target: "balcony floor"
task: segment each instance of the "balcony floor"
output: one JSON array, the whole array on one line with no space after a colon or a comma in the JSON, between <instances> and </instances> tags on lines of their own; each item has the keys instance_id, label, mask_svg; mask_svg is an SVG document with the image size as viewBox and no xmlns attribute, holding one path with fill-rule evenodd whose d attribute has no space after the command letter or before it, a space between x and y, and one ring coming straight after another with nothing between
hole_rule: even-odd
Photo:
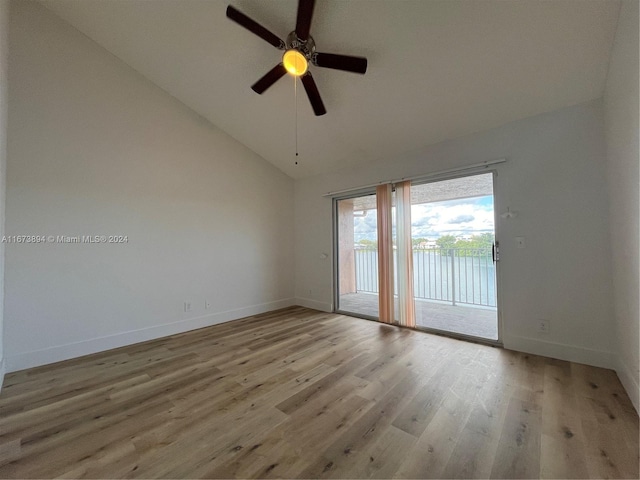
<instances>
[{"instance_id":1,"label":"balcony floor","mask_svg":"<svg viewBox=\"0 0 640 480\"><path fill-rule=\"evenodd\" d=\"M417 326L478 337L493 340L498 340L497 309L493 308L462 305L453 305L441 302L416 299L415 303L416 311L416 322ZM369 293L352 293L340 296L339 303L340 311L366 315L378 318L378 295Z\"/></svg>"}]
</instances>

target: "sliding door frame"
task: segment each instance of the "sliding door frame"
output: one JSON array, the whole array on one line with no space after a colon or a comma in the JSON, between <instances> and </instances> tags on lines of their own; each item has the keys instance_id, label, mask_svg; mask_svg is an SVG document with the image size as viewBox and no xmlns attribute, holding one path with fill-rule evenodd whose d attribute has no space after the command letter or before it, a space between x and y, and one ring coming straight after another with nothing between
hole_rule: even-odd
<instances>
[{"instance_id":1,"label":"sliding door frame","mask_svg":"<svg viewBox=\"0 0 640 480\"><path fill-rule=\"evenodd\" d=\"M500 259L499 255L495 263L496 299L496 311L497 319L498 339L494 340L455 332L450 332L422 326L416 326L417 330L458 339L495 346L503 347L503 333L502 314L500 288ZM477 171L461 172L456 174L441 176L435 178L422 181L416 181L415 186L423 185L443 181L471 177L484 174L492 174L493 205L494 225L494 244L499 246L499 226L496 201L496 186L498 174L497 169L485 169Z\"/></svg>"},{"instance_id":2,"label":"sliding door frame","mask_svg":"<svg viewBox=\"0 0 640 480\"><path fill-rule=\"evenodd\" d=\"M334 312L354 317L380 322L379 318L374 316L341 310L339 306L339 280L340 276L339 261L338 201L369 195L376 195L375 185L332 196L333 253L333 280ZM459 333L433 329L416 325L415 329L417 330L439 335L473 342L502 347L503 343L503 325L500 288L501 278L500 269L500 259L495 262L496 300L498 339L494 340ZM421 185L460 178L470 177L482 174L492 173L493 194L494 230L494 241L498 246L500 237L496 198L498 172L496 168L489 168L485 166L461 171L439 174L416 180L412 185ZM393 325L399 325L394 320Z\"/></svg>"},{"instance_id":3,"label":"sliding door frame","mask_svg":"<svg viewBox=\"0 0 640 480\"><path fill-rule=\"evenodd\" d=\"M333 217L332 221L333 227L333 280L334 312L368 320L379 322L379 316L377 317L356 312L345 311L340 309L340 295L339 288L340 281L339 250L339 226L338 203L340 201L370 195L376 196L376 190L375 186L351 192L343 195L334 196L332 200L332 211Z\"/></svg>"}]
</instances>

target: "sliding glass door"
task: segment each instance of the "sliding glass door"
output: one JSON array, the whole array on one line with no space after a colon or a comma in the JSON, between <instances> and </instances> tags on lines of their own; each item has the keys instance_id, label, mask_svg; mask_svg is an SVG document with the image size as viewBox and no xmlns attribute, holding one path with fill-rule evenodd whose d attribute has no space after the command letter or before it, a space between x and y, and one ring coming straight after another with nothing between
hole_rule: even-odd
<instances>
[{"instance_id":1,"label":"sliding glass door","mask_svg":"<svg viewBox=\"0 0 640 480\"><path fill-rule=\"evenodd\" d=\"M487 173L412 186L412 235L414 266L414 290L417 326L424 328L482 338L493 341L498 341L498 326L496 265L494 258L495 231L493 189L493 173Z\"/></svg>"},{"instance_id":2,"label":"sliding glass door","mask_svg":"<svg viewBox=\"0 0 640 480\"><path fill-rule=\"evenodd\" d=\"M384 252L380 252L379 243L383 237L380 230L389 227L380 225L381 197L373 191L369 194L335 201L336 233L336 310L366 318L381 319L380 304L385 308L392 304L392 312L387 311L385 320L415 327L494 341L499 341L496 263L494 259L495 229L493 201L493 173L482 174L414 185L405 182L396 185L388 205L392 224ZM415 320L405 321L406 311Z\"/></svg>"},{"instance_id":3,"label":"sliding glass door","mask_svg":"<svg viewBox=\"0 0 640 480\"><path fill-rule=\"evenodd\" d=\"M336 302L337 310L344 312L375 319L379 319L378 274L377 221L376 198L375 192L371 194L352 198L337 200L335 208L337 232L337 295Z\"/></svg>"}]
</instances>

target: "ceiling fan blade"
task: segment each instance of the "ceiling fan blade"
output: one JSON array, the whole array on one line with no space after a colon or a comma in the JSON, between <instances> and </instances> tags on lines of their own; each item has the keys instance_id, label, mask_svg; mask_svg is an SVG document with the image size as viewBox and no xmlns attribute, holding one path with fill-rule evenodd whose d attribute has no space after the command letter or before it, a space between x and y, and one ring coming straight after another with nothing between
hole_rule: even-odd
<instances>
[{"instance_id":1,"label":"ceiling fan blade","mask_svg":"<svg viewBox=\"0 0 640 480\"><path fill-rule=\"evenodd\" d=\"M245 28L277 48L281 49L285 49L285 45L284 41L256 22L230 5L227 8L226 13L227 17Z\"/></svg>"},{"instance_id":2,"label":"ceiling fan blade","mask_svg":"<svg viewBox=\"0 0 640 480\"><path fill-rule=\"evenodd\" d=\"M256 93L261 94L274 84L278 80L286 73L286 69L282 64L278 64L261 78L253 85L251 87Z\"/></svg>"},{"instance_id":3,"label":"ceiling fan blade","mask_svg":"<svg viewBox=\"0 0 640 480\"><path fill-rule=\"evenodd\" d=\"M315 0L299 0L297 14L297 18L295 32L299 39L304 41L308 40Z\"/></svg>"},{"instance_id":4,"label":"ceiling fan blade","mask_svg":"<svg viewBox=\"0 0 640 480\"><path fill-rule=\"evenodd\" d=\"M317 66L363 74L366 73L367 67L367 59L363 57L358 57L325 53L315 53L312 58L312 63Z\"/></svg>"},{"instance_id":5,"label":"ceiling fan blade","mask_svg":"<svg viewBox=\"0 0 640 480\"><path fill-rule=\"evenodd\" d=\"M307 72L301 79L313 109L316 116L320 116L326 114L326 111L315 82L310 72Z\"/></svg>"}]
</instances>

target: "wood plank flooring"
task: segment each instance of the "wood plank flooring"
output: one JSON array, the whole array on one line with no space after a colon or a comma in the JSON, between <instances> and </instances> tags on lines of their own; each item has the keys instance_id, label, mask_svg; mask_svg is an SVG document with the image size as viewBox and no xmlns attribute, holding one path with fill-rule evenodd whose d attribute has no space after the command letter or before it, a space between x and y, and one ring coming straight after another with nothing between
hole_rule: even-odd
<instances>
[{"instance_id":1,"label":"wood plank flooring","mask_svg":"<svg viewBox=\"0 0 640 480\"><path fill-rule=\"evenodd\" d=\"M638 417L618 379L612 371L479 345L338 315L296 307L8 375L0 397L0 478L588 478L638 478Z\"/></svg>"}]
</instances>

